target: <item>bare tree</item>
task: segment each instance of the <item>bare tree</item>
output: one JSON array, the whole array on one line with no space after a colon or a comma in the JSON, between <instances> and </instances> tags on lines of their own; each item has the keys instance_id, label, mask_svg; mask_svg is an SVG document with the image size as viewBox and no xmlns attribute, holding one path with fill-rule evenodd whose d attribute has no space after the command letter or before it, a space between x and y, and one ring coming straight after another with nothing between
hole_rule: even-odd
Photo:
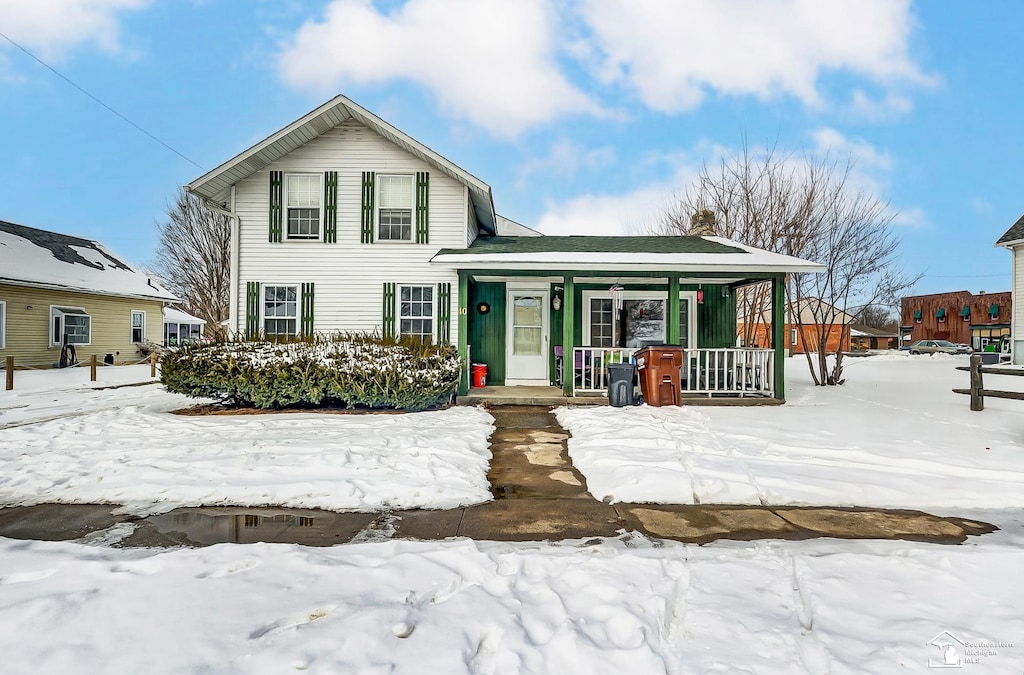
<instances>
[{"instance_id":1,"label":"bare tree","mask_svg":"<svg viewBox=\"0 0 1024 675\"><path fill-rule=\"evenodd\" d=\"M757 152L745 143L737 156L723 158L714 170L705 163L693 185L664 216L660 232L674 234L712 233L752 246L820 262L827 268L823 274L791 274L786 283L788 323L800 330L802 342L815 350L814 358L808 350L807 359L815 384L842 384L842 340L829 361L829 337L842 329L846 307L878 304L901 293L917 280L903 275L898 258L899 240L891 228L895 211L880 197L857 190L851 180L852 163L835 161L829 154L796 156L779 152L774 146ZM746 345L756 341L758 326L766 324L771 303L770 288L763 283L739 289L736 309L743 324L741 338ZM816 328L810 330L797 318L810 310Z\"/></svg>"},{"instance_id":2,"label":"bare tree","mask_svg":"<svg viewBox=\"0 0 1024 675\"><path fill-rule=\"evenodd\" d=\"M199 197L179 188L175 203L167 207L167 221L157 224L160 237L153 267L169 289L182 299L186 310L207 321L207 334L216 337L224 336L221 322L229 317L230 249L231 226L229 217L206 208Z\"/></svg>"},{"instance_id":3,"label":"bare tree","mask_svg":"<svg viewBox=\"0 0 1024 675\"><path fill-rule=\"evenodd\" d=\"M883 304L870 304L862 307L856 312L857 322L873 328L889 330L895 331L898 327L898 321L891 308Z\"/></svg>"}]
</instances>

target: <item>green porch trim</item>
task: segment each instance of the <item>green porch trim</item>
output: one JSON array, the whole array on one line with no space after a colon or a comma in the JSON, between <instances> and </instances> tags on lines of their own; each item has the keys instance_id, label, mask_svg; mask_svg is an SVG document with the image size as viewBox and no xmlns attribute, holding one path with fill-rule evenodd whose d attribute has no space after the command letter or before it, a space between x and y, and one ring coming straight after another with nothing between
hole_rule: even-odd
<instances>
[{"instance_id":1,"label":"green porch trim","mask_svg":"<svg viewBox=\"0 0 1024 675\"><path fill-rule=\"evenodd\" d=\"M566 274L563 279L564 293L562 303L563 320L562 325L563 367L563 391L566 396L573 396L575 380L573 369L574 360L573 349L575 342L574 336L575 298L575 286L573 274Z\"/></svg>"},{"instance_id":2,"label":"green porch trim","mask_svg":"<svg viewBox=\"0 0 1024 675\"><path fill-rule=\"evenodd\" d=\"M680 314L681 309L680 292L680 278L673 273L668 280L666 315L666 343L672 345L679 345L681 337Z\"/></svg>"},{"instance_id":3,"label":"green porch trim","mask_svg":"<svg viewBox=\"0 0 1024 675\"><path fill-rule=\"evenodd\" d=\"M459 270L458 293L458 353L460 358L461 368L458 395L464 396L469 393L469 374L467 365L468 351L468 325L469 275Z\"/></svg>"},{"instance_id":4,"label":"green porch trim","mask_svg":"<svg viewBox=\"0 0 1024 675\"><path fill-rule=\"evenodd\" d=\"M785 371L785 355L784 344L785 322L785 277L777 274L772 280L772 344L774 351L774 397L779 400L785 401L785 389L784 385Z\"/></svg>"}]
</instances>

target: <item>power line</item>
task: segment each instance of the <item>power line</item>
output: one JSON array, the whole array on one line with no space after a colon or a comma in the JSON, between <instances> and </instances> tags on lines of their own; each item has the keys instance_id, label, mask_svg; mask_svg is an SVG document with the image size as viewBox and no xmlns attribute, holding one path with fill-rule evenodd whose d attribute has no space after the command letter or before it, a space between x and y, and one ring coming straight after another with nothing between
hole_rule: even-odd
<instances>
[{"instance_id":1,"label":"power line","mask_svg":"<svg viewBox=\"0 0 1024 675\"><path fill-rule=\"evenodd\" d=\"M75 88L101 106L151 139L201 170L205 171L205 167L199 164L113 108L36 56L27 49L0 31L0 36L41 65Z\"/></svg>"},{"instance_id":2,"label":"power line","mask_svg":"<svg viewBox=\"0 0 1024 675\"><path fill-rule=\"evenodd\" d=\"M923 275L923 278L985 278L1006 277L1011 275L1008 271L1007 273L997 274L969 275L933 275L927 274Z\"/></svg>"}]
</instances>

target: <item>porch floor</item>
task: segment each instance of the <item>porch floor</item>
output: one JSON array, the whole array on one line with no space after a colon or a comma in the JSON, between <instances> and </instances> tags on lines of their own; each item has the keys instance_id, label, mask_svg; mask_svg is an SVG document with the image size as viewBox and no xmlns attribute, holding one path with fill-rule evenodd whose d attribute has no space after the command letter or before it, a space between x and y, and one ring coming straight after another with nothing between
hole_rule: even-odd
<instances>
[{"instance_id":1,"label":"porch floor","mask_svg":"<svg viewBox=\"0 0 1024 675\"><path fill-rule=\"evenodd\" d=\"M478 388L471 388L469 394L457 398L457 405L479 405L483 404L493 406L517 405L559 406L564 405L608 405L607 397L602 394L590 394L566 397L560 388L551 386L489 386ZM694 394L683 392L680 403L684 406L764 406L781 405L786 401L762 396L725 396L717 395L709 398L706 394Z\"/></svg>"}]
</instances>

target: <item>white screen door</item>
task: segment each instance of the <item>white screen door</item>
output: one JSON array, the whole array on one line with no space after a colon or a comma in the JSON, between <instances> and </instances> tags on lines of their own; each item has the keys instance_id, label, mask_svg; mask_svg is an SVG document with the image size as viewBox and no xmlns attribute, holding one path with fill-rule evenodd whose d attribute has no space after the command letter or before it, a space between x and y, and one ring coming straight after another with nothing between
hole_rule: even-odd
<instances>
[{"instance_id":1,"label":"white screen door","mask_svg":"<svg viewBox=\"0 0 1024 675\"><path fill-rule=\"evenodd\" d=\"M548 291L520 290L509 290L507 298L507 356L506 379L523 383L548 384L548 295Z\"/></svg>"}]
</instances>

